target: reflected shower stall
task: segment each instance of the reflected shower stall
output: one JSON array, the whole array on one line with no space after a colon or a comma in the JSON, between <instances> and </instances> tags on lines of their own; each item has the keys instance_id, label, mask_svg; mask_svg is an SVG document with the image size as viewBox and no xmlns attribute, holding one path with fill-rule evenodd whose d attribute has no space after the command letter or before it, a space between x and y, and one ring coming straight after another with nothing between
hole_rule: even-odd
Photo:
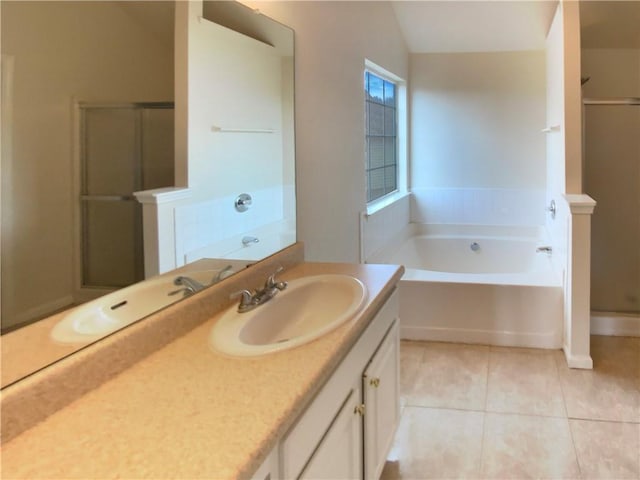
<instances>
[{"instance_id":1,"label":"reflected shower stall","mask_svg":"<svg viewBox=\"0 0 640 480\"><path fill-rule=\"evenodd\" d=\"M79 225L80 235L80 287L81 295L93 296L90 291L120 288L144 279L141 205L134 199L133 192L174 185L174 103L79 104L80 118L80 201Z\"/></svg>"},{"instance_id":2,"label":"reflected shower stall","mask_svg":"<svg viewBox=\"0 0 640 480\"><path fill-rule=\"evenodd\" d=\"M640 328L640 309L640 98L603 99L585 98L583 111L584 167L584 183L586 193L598 202L592 220L591 259L591 302L592 316L623 319L633 332Z\"/></svg>"}]
</instances>

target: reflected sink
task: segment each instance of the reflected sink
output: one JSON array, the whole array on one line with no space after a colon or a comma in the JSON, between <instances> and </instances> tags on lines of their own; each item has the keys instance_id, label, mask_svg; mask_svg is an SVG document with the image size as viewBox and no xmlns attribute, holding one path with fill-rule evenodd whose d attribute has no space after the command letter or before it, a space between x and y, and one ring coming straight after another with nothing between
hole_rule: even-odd
<instances>
[{"instance_id":1,"label":"reflected sink","mask_svg":"<svg viewBox=\"0 0 640 480\"><path fill-rule=\"evenodd\" d=\"M178 275L172 274L157 277L132 285L83 304L76 308L69 311L54 327L51 332L51 338L55 341L61 343L85 343L97 340L103 336L128 325L184 298L181 292L172 295L168 295L181 289L172 282ZM201 271L188 271L182 273L204 284L210 283L219 270L203 270Z\"/></svg>"},{"instance_id":2,"label":"reflected sink","mask_svg":"<svg viewBox=\"0 0 640 480\"><path fill-rule=\"evenodd\" d=\"M367 295L366 289L362 281L347 275L328 274L300 278L290 281L288 287L266 303L248 312L238 313L236 304L228 309L215 324L211 332L210 341L214 349L222 353L233 356L256 356L288 349L310 342L328 333L353 317L364 305Z\"/></svg>"}]
</instances>

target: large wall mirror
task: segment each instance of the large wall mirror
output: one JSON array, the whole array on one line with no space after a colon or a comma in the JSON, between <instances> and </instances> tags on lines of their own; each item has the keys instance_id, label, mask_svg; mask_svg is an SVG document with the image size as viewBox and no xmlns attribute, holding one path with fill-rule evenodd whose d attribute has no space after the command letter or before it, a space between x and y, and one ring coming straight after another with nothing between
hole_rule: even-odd
<instances>
[{"instance_id":1,"label":"large wall mirror","mask_svg":"<svg viewBox=\"0 0 640 480\"><path fill-rule=\"evenodd\" d=\"M295 242L295 220L293 31L237 2L197 1L66 1L1 2L2 72L1 244L2 382L3 387L144 316L186 297ZM153 307L132 319L128 309L143 295Z\"/></svg>"}]
</instances>

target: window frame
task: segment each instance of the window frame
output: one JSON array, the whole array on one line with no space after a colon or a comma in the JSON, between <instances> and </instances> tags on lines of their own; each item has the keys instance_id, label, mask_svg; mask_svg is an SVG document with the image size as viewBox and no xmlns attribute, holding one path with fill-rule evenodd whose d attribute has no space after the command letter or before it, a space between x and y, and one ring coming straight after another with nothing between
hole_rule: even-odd
<instances>
[{"instance_id":1,"label":"window frame","mask_svg":"<svg viewBox=\"0 0 640 480\"><path fill-rule=\"evenodd\" d=\"M364 154L365 198L368 215L393 202L407 193L407 179L406 156L407 147L406 92L406 82L400 77L366 59L362 77L364 83L366 79L366 74L370 73L395 85L395 133L396 143L395 147L396 183L394 190L368 201L369 185L369 171L367 163L368 141L367 125L365 123L363 137L365 150ZM363 91L364 122L368 121L366 109L369 101L366 97L367 93L367 87L365 83Z\"/></svg>"}]
</instances>

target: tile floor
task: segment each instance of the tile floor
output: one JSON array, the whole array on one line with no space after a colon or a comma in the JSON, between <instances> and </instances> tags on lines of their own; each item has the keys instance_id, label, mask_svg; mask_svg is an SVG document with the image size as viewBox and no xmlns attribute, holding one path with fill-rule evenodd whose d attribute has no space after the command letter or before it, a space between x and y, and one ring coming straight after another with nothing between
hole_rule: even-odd
<instances>
[{"instance_id":1,"label":"tile floor","mask_svg":"<svg viewBox=\"0 0 640 480\"><path fill-rule=\"evenodd\" d=\"M517 479L534 478L559 479L640 479L640 338L593 336L590 345L595 368L591 371L568 369L561 351L552 351L425 342L401 342L401 390L403 410L395 441L382 474L382 480L403 479Z\"/></svg>"}]
</instances>

